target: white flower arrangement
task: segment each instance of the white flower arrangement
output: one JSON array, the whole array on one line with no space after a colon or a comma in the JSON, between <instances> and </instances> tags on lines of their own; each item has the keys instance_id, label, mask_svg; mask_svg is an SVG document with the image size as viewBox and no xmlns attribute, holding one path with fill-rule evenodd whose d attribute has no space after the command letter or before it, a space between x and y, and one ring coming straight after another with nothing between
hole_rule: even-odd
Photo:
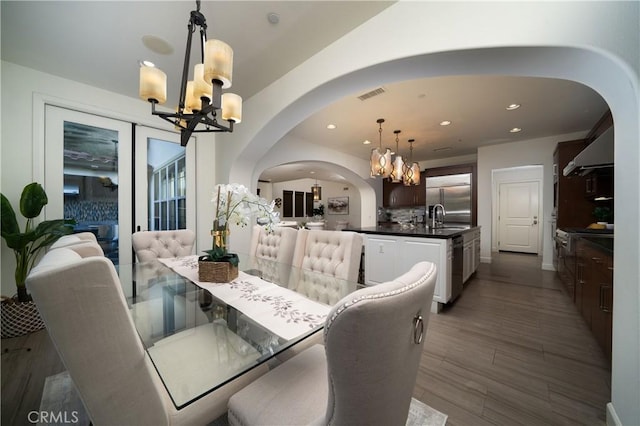
<instances>
[{"instance_id":1,"label":"white flower arrangement","mask_svg":"<svg viewBox=\"0 0 640 426\"><path fill-rule=\"evenodd\" d=\"M216 204L216 212L213 227L214 230L224 230L228 228L228 223L232 223L243 227L248 225L252 217L256 217L260 222L264 224L270 229L272 224L279 222L279 212L274 212L275 201L269 202L265 199L251 193L247 187L236 183L230 184L222 184L216 185L212 202Z\"/></svg>"},{"instance_id":2,"label":"white flower arrangement","mask_svg":"<svg viewBox=\"0 0 640 426\"><path fill-rule=\"evenodd\" d=\"M237 254L227 254L227 237L229 233L229 224L235 224L242 227L247 226L254 217L270 231L272 224L279 222L279 212L274 212L275 201L270 203L265 199L253 194L242 184L217 184L212 201L216 206L215 214L212 231L213 243L212 249L204 252L208 254L199 260L227 261L237 266L238 262Z\"/></svg>"}]
</instances>

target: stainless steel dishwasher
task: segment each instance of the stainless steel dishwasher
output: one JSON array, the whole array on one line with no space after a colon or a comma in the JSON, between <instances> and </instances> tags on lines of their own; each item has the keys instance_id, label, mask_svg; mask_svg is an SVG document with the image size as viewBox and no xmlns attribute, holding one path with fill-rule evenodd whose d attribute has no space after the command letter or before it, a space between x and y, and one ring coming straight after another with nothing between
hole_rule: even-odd
<instances>
[{"instance_id":1,"label":"stainless steel dishwasher","mask_svg":"<svg viewBox=\"0 0 640 426\"><path fill-rule=\"evenodd\" d=\"M463 249L464 243L463 236L457 236L452 239L453 248L452 265L451 295L451 303L462 293L463 287Z\"/></svg>"}]
</instances>

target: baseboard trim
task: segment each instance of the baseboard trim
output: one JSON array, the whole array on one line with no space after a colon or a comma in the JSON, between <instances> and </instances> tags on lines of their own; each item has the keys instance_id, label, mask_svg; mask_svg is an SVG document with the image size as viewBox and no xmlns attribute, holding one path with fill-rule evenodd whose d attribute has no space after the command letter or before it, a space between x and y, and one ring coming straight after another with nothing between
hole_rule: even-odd
<instances>
[{"instance_id":1,"label":"baseboard trim","mask_svg":"<svg viewBox=\"0 0 640 426\"><path fill-rule=\"evenodd\" d=\"M552 263L551 264L547 263L542 263L541 268L543 270L552 271L556 271L556 269Z\"/></svg>"},{"instance_id":2,"label":"baseboard trim","mask_svg":"<svg viewBox=\"0 0 640 426\"><path fill-rule=\"evenodd\" d=\"M490 256L482 256L480 257L480 261L481 263L485 263L489 264L492 263L492 257Z\"/></svg>"},{"instance_id":3,"label":"baseboard trim","mask_svg":"<svg viewBox=\"0 0 640 426\"><path fill-rule=\"evenodd\" d=\"M612 402L608 402L606 406L606 424L609 426L623 426L623 425L616 413L613 405Z\"/></svg>"}]
</instances>

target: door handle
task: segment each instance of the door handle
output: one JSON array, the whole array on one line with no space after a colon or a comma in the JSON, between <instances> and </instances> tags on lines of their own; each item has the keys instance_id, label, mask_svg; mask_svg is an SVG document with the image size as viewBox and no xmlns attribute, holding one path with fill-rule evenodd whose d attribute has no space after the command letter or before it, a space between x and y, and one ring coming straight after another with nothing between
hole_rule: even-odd
<instances>
[{"instance_id":1,"label":"door handle","mask_svg":"<svg viewBox=\"0 0 640 426\"><path fill-rule=\"evenodd\" d=\"M535 225L539 224L538 223L537 219L536 221L535 219L532 224L532 226Z\"/></svg>"}]
</instances>

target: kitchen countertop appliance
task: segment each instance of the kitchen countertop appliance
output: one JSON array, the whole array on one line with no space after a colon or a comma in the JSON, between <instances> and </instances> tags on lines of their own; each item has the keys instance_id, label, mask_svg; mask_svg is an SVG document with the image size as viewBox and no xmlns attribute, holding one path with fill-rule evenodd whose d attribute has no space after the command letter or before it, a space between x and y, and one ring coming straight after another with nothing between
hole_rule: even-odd
<instances>
[{"instance_id":1,"label":"kitchen countertop appliance","mask_svg":"<svg viewBox=\"0 0 640 426\"><path fill-rule=\"evenodd\" d=\"M433 207L438 204L443 205L446 212L443 219L445 227L448 224L471 224L471 173L465 173L459 174L431 177L426 177L426 203L429 220L433 218Z\"/></svg>"}]
</instances>

